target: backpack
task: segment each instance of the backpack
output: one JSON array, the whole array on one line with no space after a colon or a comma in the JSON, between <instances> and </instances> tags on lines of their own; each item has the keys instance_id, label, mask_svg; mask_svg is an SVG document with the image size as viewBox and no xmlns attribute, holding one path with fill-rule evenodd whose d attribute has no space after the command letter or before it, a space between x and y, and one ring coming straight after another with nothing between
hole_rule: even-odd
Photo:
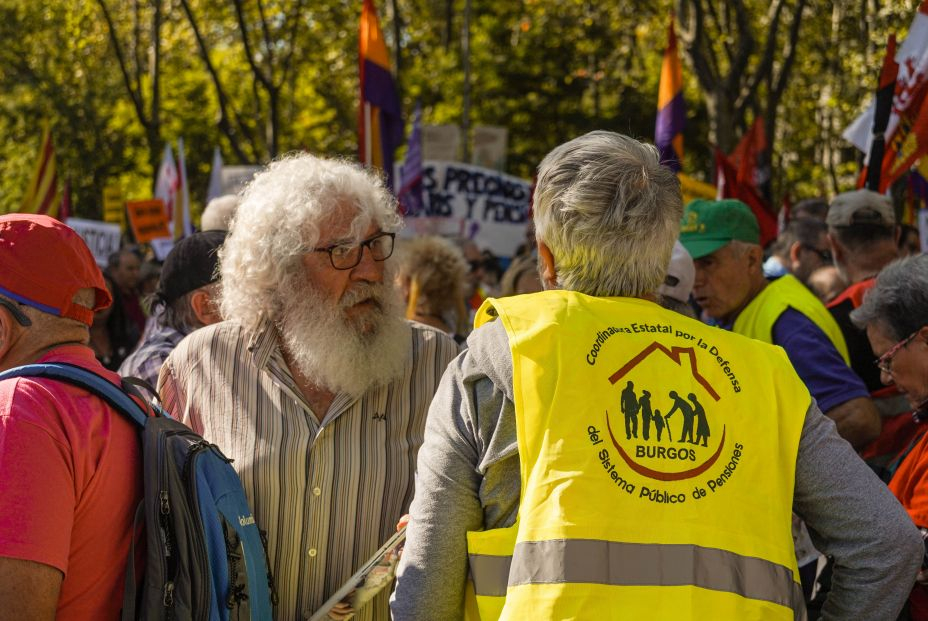
<instances>
[{"instance_id":1,"label":"backpack","mask_svg":"<svg viewBox=\"0 0 928 621\"><path fill-rule=\"evenodd\" d=\"M136 514L136 527L144 514L147 546L144 583L139 590L135 577L135 542L134 538L128 557L122 619L164 620L171 619L197 619L223 621L231 619L270 620L272 616L272 600L276 599L269 573L263 535L255 523L240 481L229 460L213 445L155 405L150 405L153 415L149 415L127 391L144 403L124 379L122 390L98 374L73 365L53 363L21 366L0 374L0 380L16 377L37 377L66 382L95 394L140 427L143 468L144 497Z\"/></svg>"}]
</instances>

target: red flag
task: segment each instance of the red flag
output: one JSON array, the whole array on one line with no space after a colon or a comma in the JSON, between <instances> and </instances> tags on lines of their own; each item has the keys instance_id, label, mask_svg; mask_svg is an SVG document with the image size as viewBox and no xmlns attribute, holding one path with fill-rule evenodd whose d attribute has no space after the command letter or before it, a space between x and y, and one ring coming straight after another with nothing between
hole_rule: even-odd
<instances>
[{"instance_id":1,"label":"red flag","mask_svg":"<svg viewBox=\"0 0 928 621\"><path fill-rule=\"evenodd\" d=\"M748 184L739 182L736 167L720 149L715 148L718 194L719 198L732 198L740 200L747 204L756 217L760 230L760 244L765 246L777 237L777 220L770 212L754 187Z\"/></svg>"},{"instance_id":2,"label":"red flag","mask_svg":"<svg viewBox=\"0 0 928 621\"><path fill-rule=\"evenodd\" d=\"M758 154L766 150L768 146L762 117L757 116L750 128L729 156L730 160L737 169L737 180L739 184L749 185L753 188L757 188L755 173L757 158Z\"/></svg>"},{"instance_id":3,"label":"red flag","mask_svg":"<svg viewBox=\"0 0 928 621\"><path fill-rule=\"evenodd\" d=\"M883 192L913 166L918 159L928 152L928 82L923 82L916 90L913 96L913 104L899 115L899 125L886 147L886 153L882 160L882 166L879 191Z\"/></svg>"},{"instance_id":4,"label":"red flag","mask_svg":"<svg viewBox=\"0 0 928 621\"><path fill-rule=\"evenodd\" d=\"M899 66L895 60L896 42L894 33L889 39L880 75L879 84L875 99L876 103L873 121L873 137L868 160L868 172L865 186L870 190L883 192L889 182L882 174L886 160L884 156L885 146L885 133L892 110L893 95L895 90Z\"/></svg>"}]
</instances>

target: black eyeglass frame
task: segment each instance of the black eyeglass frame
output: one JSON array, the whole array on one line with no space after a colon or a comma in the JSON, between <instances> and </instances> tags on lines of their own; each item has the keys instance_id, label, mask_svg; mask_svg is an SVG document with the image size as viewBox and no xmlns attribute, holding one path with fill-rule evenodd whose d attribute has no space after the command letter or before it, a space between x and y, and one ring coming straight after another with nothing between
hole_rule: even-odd
<instances>
[{"instance_id":1,"label":"black eyeglass frame","mask_svg":"<svg viewBox=\"0 0 928 621\"><path fill-rule=\"evenodd\" d=\"M17 303L12 302L0 297L0 305L8 310L16 321L23 327L30 327L32 323L29 317L24 314Z\"/></svg>"},{"instance_id":2,"label":"black eyeglass frame","mask_svg":"<svg viewBox=\"0 0 928 621\"><path fill-rule=\"evenodd\" d=\"M314 248L312 252L325 252L329 255L330 263L334 269L343 271L355 268L362 261L365 246L371 254L372 259L379 262L385 261L392 255L395 249L395 239L396 233L382 231L365 240L361 241L356 244L339 243L320 248ZM335 262L333 253L336 248L349 246L351 250L358 248L357 258L353 264L339 267ZM385 237L390 238L390 251L381 258L374 257L372 244Z\"/></svg>"}]
</instances>

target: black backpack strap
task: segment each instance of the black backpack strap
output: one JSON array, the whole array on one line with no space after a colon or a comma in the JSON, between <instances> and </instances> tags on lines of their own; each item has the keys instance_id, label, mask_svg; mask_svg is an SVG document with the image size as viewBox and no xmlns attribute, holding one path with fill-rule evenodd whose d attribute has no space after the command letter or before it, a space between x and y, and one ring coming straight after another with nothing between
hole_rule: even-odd
<instances>
[{"instance_id":1,"label":"black backpack strap","mask_svg":"<svg viewBox=\"0 0 928 621\"><path fill-rule=\"evenodd\" d=\"M16 377L34 377L51 379L68 383L88 391L102 399L115 409L141 427L144 427L148 416L141 406L121 389L97 374L75 365L59 363L43 363L16 367L0 374L0 381Z\"/></svg>"}]
</instances>

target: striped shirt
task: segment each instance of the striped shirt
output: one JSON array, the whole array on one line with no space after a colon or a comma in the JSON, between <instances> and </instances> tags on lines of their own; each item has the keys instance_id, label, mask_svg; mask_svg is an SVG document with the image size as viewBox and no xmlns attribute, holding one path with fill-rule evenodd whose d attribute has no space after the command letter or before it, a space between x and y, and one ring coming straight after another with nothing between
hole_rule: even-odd
<instances>
[{"instance_id":1,"label":"striped shirt","mask_svg":"<svg viewBox=\"0 0 928 621\"><path fill-rule=\"evenodd\" d=\"M279 598L275 619L306 619L394 533L397 520L407 511L414 492L415 458L422 443L427 409L447 364L459 353L456 343L441 332L420 324L411 324L411 355L400 378L387 385L373 388L357 399L338 393L320 424L297 386L281 352L275 330L268 322L252 335L234 322L223 322L195 331L172 352L162 368L158 386L165 408L216 445L233 461L260 528L268 532L268 555ZM384 591L354 616L360 620L389 620L388 590Z\"/></svg>"}]
</instances>

